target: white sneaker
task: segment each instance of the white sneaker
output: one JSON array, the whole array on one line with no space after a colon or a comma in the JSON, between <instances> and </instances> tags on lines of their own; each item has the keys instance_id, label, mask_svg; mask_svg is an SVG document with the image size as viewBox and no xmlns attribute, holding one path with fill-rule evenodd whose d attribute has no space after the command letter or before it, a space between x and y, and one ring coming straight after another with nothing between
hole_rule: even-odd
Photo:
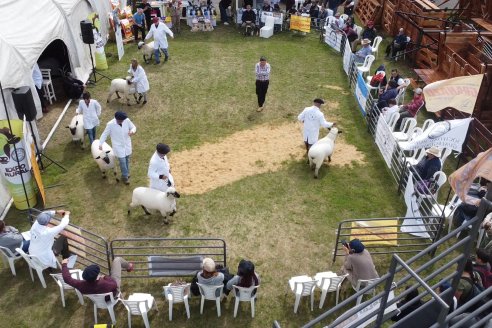
<instances>
[{"instance_id":1,"label":"white sneaker","mask_svg":"<svg viewBox=\"0 0 492 328\"><path fill-rule=\"evenodd\" d=\"M224 22L224 25L229 25L229 23L228 22Z\"/></svg>"}]
</instances>

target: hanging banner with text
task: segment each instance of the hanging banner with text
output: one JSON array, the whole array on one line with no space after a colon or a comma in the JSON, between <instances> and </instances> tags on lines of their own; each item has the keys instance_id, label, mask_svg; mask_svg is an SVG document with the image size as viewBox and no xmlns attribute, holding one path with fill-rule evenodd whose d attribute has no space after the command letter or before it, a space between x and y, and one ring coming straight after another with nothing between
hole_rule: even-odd
<instances>
[{"instance_id":1,"label":"hanging banner with text","mask_svg":"<svg viewBox=\"0 0 492 328\"><path fill-rule=\"evenodd\" d=\"M345 46L343 57L343 67L346 74L349 75L350 66L352 57L352 53L350 43L346 37L345 40Z\"/></svg>"},{"instance_id":2,"label":"hanging banner with text","mask_svg":"<svg viewBox=\"0 0 492 328\"><path fill-rule=\"evenodd\" d=\"M290 26L290 30L297 30L303 32L309 33L310 32L310 28L311 18L307 17L292 15L291 17Z\"/></svg>"},{"instance_id":3,"label":"hanging banner with text","mask_svg":"<svg viewBox=\"0 0 492 328\"><path fill-rule=\"evenodd\" d=\"M342 51L341 50L341 43L343 38L343 34L334 23L328 23L325 27L325 43L329 45L331 47L338 52Z\"/></svg>"},{"instance_id":4,"label":"hanging banner with text","mask_svg":"<svg viewBox=\"0 0 492 328\"><path fill-rule=\"evenodd\" d=\"M378 119L376 131L375 141L389 169L391 169L392 164L391 162L393 153L396 147L396 141L392 134L392 132L384 117L382 113Z\"/></svg>"},{"instance_id":5,"label":"hanging banner with text","mask_svg":"<svg viewBox=\"0 0 492 328\"><path fill-rule=\"evenodd\" d=\"M407 206L407 211L403 222L401 227L401 231L418 237L425 238L430 238L430 236L426 229L423 221L421 215L417 201L417 197L414 188L413 175L410 171L409 174L407 184L405 189L404 198L405 202Z\"/></svg>"},{"instance_id":6,"label":"hanging banner with text","mask_svg":"<svg viewBox=\"0 0 492 328\"><path fill-rule=\"evenodd\" d=\"M366 115L366 105L367 99L369 92L367 88L366 84L362 75L359 71L357 74L357 81L355 89L355 96L358 103L361 111L364 116Z\"/></svg>"},{"instance_id":7,"label":"hanging banner with text","mask_svg":"<svg viewBox=\"0 0 492 328\"><path fill-rule=\"evenodd\" d=\"M448 107L454 108L464 113L472 114L474 109L483 78L483 73L478 75L464 76L434 82L425 86L423 90L426 103L426 110L430 112L436 112Z\"/></svg>"},{"instance_id":8,"label":"hanging banner with text","mask_svg":"<svg viewBox=\"0 0 492 328\"><path fill-rule=\"evenodd\" d=\"M462 153L462 146L465 140L470 123L473 118L466 118L464 119L460 119L437 122L431 127L425 130L422 134L410 141L400 143L400 147L404 150L413 150L427 148L434 146L442 149L447 148Z\"/></svg>"}]
</instances>

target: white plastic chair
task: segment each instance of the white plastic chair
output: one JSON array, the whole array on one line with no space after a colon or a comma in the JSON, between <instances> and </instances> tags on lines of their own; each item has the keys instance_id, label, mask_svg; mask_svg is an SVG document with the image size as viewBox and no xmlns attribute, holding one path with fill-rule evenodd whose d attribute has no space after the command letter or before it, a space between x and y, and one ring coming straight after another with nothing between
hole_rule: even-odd
<instances>
[{"instance_id":1,"label":"white plastic chair","mask_svg":"<svg viewBox=\"0 0 492 328\"><path fill-rule=\"evenodd\" d=\"M396 52L395 57L395 61L399 61L398 60L402 55L403 53L403 58L405 61L406 57L406 49L402 49L404 50L400 50ZM411 38L407 36L407 46L410 43L411 39Z\"/></svg>"},{"instance_id":2,"label":"white plastic chair","mask_svg":"<svg viewBox=\"0 0 492 328\"><path fill-rule=\"evenodd\" d=\"M432 195L435 200L436 199L438 198L438 193L441 187L446 183L447 179L447 178L446 174L442 171L439 171L435 172L432 178L435 184L434 188L434 192L431 191L431 195L425 194L421 194L420 196L421 200L431 198Z\"/></svg>"},{"instance_id":3,"label":"white plastic chair","mask_svg":"<svg viewBox=\"0 0 492 328\"><path fill-rule=\"evenodd\" d=\"M255 315L255 303L257 295L257 289L261 286L252 286L248 288L236 286L237 285L233 285L233 294L235 298L234 317L235 318L236 317L240 302L250 302L251 306L251 315L253 319Z\"/></svg>"},{"instance_id":4,"label":"white plastic chair","mask_svg":"<svg viewBox=\"0 0 492 328\"><path fill-rule=\"evenodd\" d=\"M395 130L396 126L396 124L400 116L401 115L397 112L395 112L391 114L387 121L388 126L389 126L391 131L393 132Z\"/></svg>"},{"instance_id":5,"label":"white plastic chair","mask_svg":"<svg viewBox=\"0 0 492 328\"><path fill-rule=\"evenodd\" d=\"M367 280L359 279L355 287L353 287L356 292L360 291L361 290L370 285L374 285L374 288L371 289L362 295L360 295L357 299L356 305L358 305L362 302L363 295L367 295L372 294L372 296L375 296L376 292L375 288L376 284L375 284L379 279L380 278L377 278L373 279L369 279Z\"/></svg>"},{"instance_id":6,"label":"white plastic chair","mask_svg":"<svg viewBox=\"0 0 492 328\"><path fill-rule=\"evenodd\" d=\"M128 313L128 324L129 328L131 328L131 316L134 315L138 316L142 316L144 322L145 328L150 328L148 317L148 312L154 307L158 312L158 309L154 298L152 295L144 293L134 293L129 296L128 300L121 300L126 309Z\"/></svg>"},{"instance_id":7,"label":"white plastic chair","mask_svg":"<svg viewBox=\"0 0 492 328\"><path fill-rule=\"evenodd\" d=\"M441 163L441 167L443 167L446 160L452 152L452 149L450 148L445 148L441 150L441 158L440 156Z\"/></svg>"},{"instance_id":8,"label":"white plastic chair","mask_svg":"<svg viewBox=\"0 0 492 328\"><path fill-rule=\"evenodd\" d=\"M367 76L366 79L366 86L370 92L374 90L379 90L381 82L376 86L372 87L370 83L373 77L374 76ZM385 75L385 71L377 71L376 74L382 74L383 78Z\"/></svg>"},{"instance_id":9,"label":"white plastic chair","mask_svg":"<svg viewBox=\"0 0 492 328\"><path fill-rule=\"evenodd\" d=\"M53 85L51 77L51 69L40 69L42 76L43 80L42 85L44 92L44 96L52 105L52 99L57 100L55 94Z\"/></svg>"},{"instance_id":10,"label":"white plastic chair","mask_svg":"<svg viewBox=\"0 0 492 328\"><path fill-rule=\"evenodd\" d=\"M14 264L16 260L23 259L21 255L17 253L14 253L8 248L0 246L0 254L2 258L2 260L5 266L9 265L10 268L13 275L16 276L15 264Z\"/></svg>"},{"instance_id":11,"label":"white plastic chair","mask_svg":"<svg viewBox=\"0 0 492 328\"><path fill-rule=\"evenodd\" d=\"M198 286L200 291L201 297L200 314L204 314L203 313L204 304L205 300L213 300L216 302L217 312L218 317L222 316L221 315L221 303L220 303L223 296L223 289L224 285L213 286L209 285L205 285L198 283L197 284Z\"/></svg>"},{"instance_id":12,"label":"white plastic chair","mask_svg":"<svg viewBox=\"0 0 492 328\"><path fill-rule=\"evenodd\" d=\"M412 118L408 118L405 122L400 132L394 132L392 133L394 137L397 141L405 141L409 139L410 137L410 132L416 127L417 123L416 119Z\"/></svg>"},{"instance_id":13,"label":"white plastic chair","mask_svg":"<svg viewBox=\"0 0 492 328\"><path fill-rule=\"evenodd\" d=\"M321 290L322 294L321 293L319 308L322 309L327 293L336 291L336 305L338 304L340 288L344 280L349 274L338 276L332 272L321 272L316 274L314 278L316 281L316 286Z\"/></svg>"},{"instance_id":14,"label":"white plastic chair","mask_svg":"<svg viewBox=\"0 0 492 328\"><path fill-rule=\"evenodd\" d=\"M448 225L448 235L451 231L452 227L452 221L453 215L456 209L461 203L462 202L456 194L454 194L449 203L445 206L441 204L433 204L432 207L432 214L436 216L439 216L444 215L444 217Z\"/></svg>"},{"instance_id":15,"label":"white plastic chair","mask_svg":"<svg viewBox=\"0 0 492 328\"><path fill-rule=\"evenodd\" d=\"M61 273L56 273L58 274L50 274L50 276L54 279L60 290L62 305L64 308L65 306L65 295L64 291L67 290L74 290L78 297L80 305L84 305L83 295L76 289L68 284L64 282L63 277ZM70 270L70 274L74 279L81 280L82 274L82 270L76 269L72 270Z\"/></svg>"},{"instance_id":16,"label":"white plastic chair","mask_svg":"<svg viewBox=\"0 0 492 328\"><path fill-rule=\"evenodd\" d=\"M274 24L275 18L272 16L267 16L265 21L265 25L260 29L260 34L259 36L264 38L268 38L272 36L274 31Z\"/></svg>"},{"instance_id":17,"label":"white plastic chair","mask_svg":"<svg viewBox=\"0 0 492 328\"><path fill-rule=\"evenodd\" d=\"M316 286L316 282L313 278L306 275L302 275L304 276L300 276L292 277L289 281L289 286L291 290L295 295L294 313L297 313L298 307L300 302L300 298L304 296L311 296L311 311L313 311L314 301L314 290Z\"/></svg>"},{"instance_id":18,"label":"white plastic chair","mask_svg":"<svg viewBox=\"0 0 492 328\"><path fill-rule=\"evenodd\" d=\"M409 141L411 141L419 136L423 133L422 129L419 127L415 127L407 134L408 138L404 140L398 140L398 143L401 148L401 143ZM395 131L394 133L396 133Z\"/></svg>"},{"instance_id":19,"label":"white plastic chair","mask_svg":"<svg viewBox=\"0 0 492 328\"><path fill-rule=\"evenodd\" d=\"M426 155L425 149L423 148L419 149L414 150L412 156L406 157L406 160L407 166L412 166L418 164L422 158Z\"/></svg>"},{"instance_id":20,"label":"white plastic chair","mask_svg":"<svg viewBox=\"0 0 492 328\"><path fill-rule=\"evenodd\" d=\"M184 303L188 320L190 317L189 301L190 289L190 284L175 286L171 286L171 283L163 287L164 291L164 295L169 304L169 321L172 321L173 304L177 303Z\"/></svg>"},{"instance_id":21,"label":"white plastic chair","mask_svg":"<svg viewBox=\"0 0 492 328\"><path fill-rule=\"evenodd\" d=\"M33 282L34 280L33 270L35 270L37 273L43 287L44 288L46 288L46 283L43 274L43 270L45 270L49 266L45 266L36 256L27 254L20 248L16 248L16 252L20 254L24 259L27 263L29 267L32 280Z\"/></svg>"},{"instance_id":22,"label":"white plastic chair","mask_svg":"<svg viewBox=\"0 0 492 328\"><path fill-rule=\"evenodd\" d=\"M377 59L378 53L378 49L382 41L382 37L380 36L376 36L373 42L372 48L372 52L373 54L375 53Z\"/></svg>"},{"instance_id":23,"label":"white plastic chair","mask_svg":"<svg viewBox=\"0 0 492 328\"><path fill-rule=\"evenodd\" d=\"M115 299L112 292L101 294L86 294L85 296L89 298L94 304L94 320L97 325L97 309L107 309L110 315L113 325L117 324L114 311L114 307L120 299L118 295ZM106 301L106 297L110 297L108 301Z\"/></svg>"},{"instance_id":24,"label":"white plastic chair","mask_svg":"<svg viewBox=\"0 0 492 328\"><path fill-rule=\"evenodd\" d=\"M372 64L374 62L375 58L373 55L367 55L364 60L363 64L361 66L357 66L358 71L360 71L363 75L369 72Z\"/></svg>"},{"instance_id":25,"label":"white plastic chair","mask_svg":"<svg viewBox=\"0 0 492 328\"><path fill-rule=\"evenodd\" d=\"M429 128L433 126L435 124L434 120L430 119L426 119L428 120L425 120L422 126L422 130L425 131Z\"/></svg>"}]
</instances>

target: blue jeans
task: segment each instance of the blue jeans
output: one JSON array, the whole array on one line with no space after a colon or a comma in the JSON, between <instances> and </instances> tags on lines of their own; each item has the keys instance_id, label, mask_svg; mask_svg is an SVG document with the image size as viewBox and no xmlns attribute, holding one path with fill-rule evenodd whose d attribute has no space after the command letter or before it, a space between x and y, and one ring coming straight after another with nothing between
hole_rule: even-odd
<instances>
[{"instance_id":1,"label":"blue jeans","mask_svg":"<svg viewBox=\"0 0 492 328\"><path fill-rule=\"evenodd\" d=\"M123 179L128 179L130 166L130 155L128 155L128 156L120 158L118 158L121 172L121 175Z\"/></svg>"},{"instance_id":2,"label":"blue jeans","mask_svg":"<svg viewBox=\"0 0 492 328\"><path fill-rule=\"evenodd\" d=\"M96 137L96 127L95 127L91 129L86 129L86 132L89 138L90 145L92 145L92 144Z\"/></svg>"},{"instance_id":3,"label":"blue jeans","mask_svg":"<svg viewBox=\"0 0 492 328\"><path fill-rule=\"evenodd\" d=\"M23 240L22 246L21 248L24 252L28 254L29 252L30 240Z\"/></svg>"},{"instance_id":4,"label":"blue jeans","mask_svg":"<svg viewBox=\"0 0 492 328\"><path fill-rule=\"evenodd\" d=\"M163 52L165 56L165 60L167 61L169 57L167 48L163 49L164 48L157 48L159 49L154 49L155 63L158 64L160 63L160 51L162 51Z\"/></svg>"}]
</instances>

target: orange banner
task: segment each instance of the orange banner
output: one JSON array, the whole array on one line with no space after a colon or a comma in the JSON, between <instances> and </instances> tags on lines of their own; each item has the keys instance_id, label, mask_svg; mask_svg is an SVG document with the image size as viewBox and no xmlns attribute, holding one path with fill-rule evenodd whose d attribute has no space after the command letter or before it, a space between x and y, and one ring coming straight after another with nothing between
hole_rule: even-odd
<instances>
[{"instance_id":1,"label":"orange banner","mask_svg":"<svg viewBox=\"0 0 492 328\"><path fill-rule=\"evenodd\" d=\"M291 17L290 26L290 30L297 30L303 32L309 33L310 31L310 26L311 18L309 17L305 17L292 15Z\"/></svg>"},{"instance_id":2,"label":"orange banner","mask_svg":"<svg viewBox=\"0 0 492 328\"><path fill-rule=\"evenodd\" d=\"M42 181L41 174L36 158L36 154L34 144L31 144L31 158L30 158L33 174L41 195L44 207L46 204L46 196L43 183Z\"/></svg>"}]
</instances>

